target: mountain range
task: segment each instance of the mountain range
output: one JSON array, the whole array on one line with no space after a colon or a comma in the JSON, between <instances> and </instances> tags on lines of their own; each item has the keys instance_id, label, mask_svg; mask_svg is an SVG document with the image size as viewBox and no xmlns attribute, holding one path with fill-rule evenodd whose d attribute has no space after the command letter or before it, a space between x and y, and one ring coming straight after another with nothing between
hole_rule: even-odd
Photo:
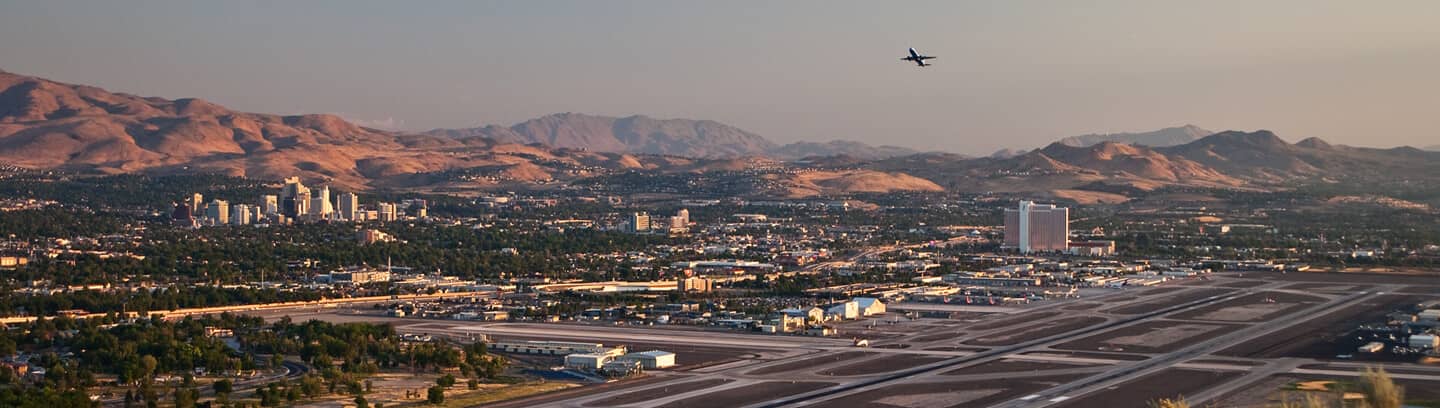
<instances>
[{"instance_id":1,"label":"mountain range","mask_svg":"<svg viewBox=\"0 0 1440 408\"><path fill-rule=\"evenodd\" d=\"M1147 132L1100 134L1090 134L1063 138L1057 142L1071 146L1082 147L1094 145L1104 142L1114 142L1152 147L1163 147L1179 145L1189 143L1215 133L1192 125L1184 125L1184 126L1165 128L1159 130Z\"/></svg>"},{"instance_id":2,"label":"mountain range","mask_svg":"<svg viewBox=\"0 0 1440 408\"><path fill-rule=\"evenodd\" d=\"M730 195L795 197L902 191L959 191L1040 193L1083 201L1122 200L1128 196L1165 187L1268 190L1292 188L1309 183L1412 186L1440 182L1440 153L1411 148L1377 149L1332 145L1315 137L1291 144L1269 131L1212 133L1191 125L1152 132L1085 136L1064 139L1038 150L1005 152L983 158L841 141L779 145L753 133L712 121L633 116L620 118L568 113L550 115L513 125L410 133L385 131L358 126L333 115L279 115L239 112L203 100L142 97L0 71L0 161L24 167L107 173L138 172L162 174L204 172L277 180L291 175L353 189L400 189L461 194L493 188L527 187L544 188L584 183L601 189L622 184L629 190L677 193L708 188Z\"/></svg>"},{"instance_id":3,"label":"mountain range","mask_svg":"<svg viewBox=\"0 0 1440 408\"><path fill-rule=\"evenodd\" d=\"M633 171L672 173L730 171L776 166L767 159L709 159L702 156L740 154L776 147L765 139L713 121L657 120L643 117L611 118L572 114L553 115L505 128L408 134L360 127L333 115L276 115L240 112L195 98L172 100L109 92L97 87L68 84L0 71L0 161L23 167L110 173L142 172L160 174L205 172L274 180L293 175L350 189L399 188L454 192L514 185L540 186ZM934 184L905 175L855 169L804 173L750 174L745 177L770 177L747 184L755 188L735 191L739 194L781 195L895 191L907 189L938 190ZM661 152L680 151L703 157L624 153L624 142L653 147ZM590 149L587 142L614 149ZM697 146L683 147L686 141L697 142Z\"/></svg>"},{"instance_id":4,"label":"mountain range","mask_svg":"<svg viewBox=\"0 0 1440 408\"><path fill-rule=\"evenodd\" d=\"M806 142L779 145L763 137L732 126L709 120L657 119L641 115L622 117L599 116L575 113L559 113L525 121L508 127L494 125L461 129L433 129L423 134L459 138L482 137L504 142L527 144L538 143L554 147L582 149L601 152L668 155L702 158L764 156L782 159L796 159L805 157L845 155L870 159L876 159L915 154L915 150L893 146L872 146L859 142L838 140L824 143Z\"/></svg>"}]
</instances>

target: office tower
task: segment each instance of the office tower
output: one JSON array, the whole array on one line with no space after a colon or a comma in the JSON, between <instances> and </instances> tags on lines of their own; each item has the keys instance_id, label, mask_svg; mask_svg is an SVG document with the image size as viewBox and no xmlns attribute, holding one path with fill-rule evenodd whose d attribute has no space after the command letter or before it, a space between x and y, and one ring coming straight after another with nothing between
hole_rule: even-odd
<instances>
[{"instance_id":1,"label":"office tower","mask_svg":"<svg viewBox=\"0 0 1440 408\"><path fill-rule=\"evenodd\" d=\"M378 204L378 212L377 216L380 221L385 222L389 222L397 220L397 205L392 203L382 203L384 202Z\"/></svg>"},{"instance_id":2,"label":"office tower","mask_svg":"<svg viewBox=\"0 0 1440 408\"><path fill-rule=\"evenodd\" d=\"M294 199L296 213L298 217L308 216L312 214L311 199L311 193L308 189L298 192Z\"/></svg>"},{"instance_id":3,"label":"office tower","mask_svg":"<svg viewBox=\"0 0 1440 408\"><path fill-rule=\"evenodd\" d=\"M1022 253L1065 251L1069 249L1068 208L1038 204L1028 201L1022 201L1017 209L1006 209L1005 214L1005 247L1018 249Z\"/></svg>"},{"instance_id":4,"label":"office tower","mask_svg":"<svg viewBox=\"0 0 1440 408\"><path fill-rule=\"evenodd\" d=\"M651 230L651 220L649 214L641 211L636 213L632 213L627 223L626 227L631 233L645 232Z\"/></svg>"},{"instance_id":5,"label":"office tower","mask_svg":"<svg viewBox=\"0 0 1440 408\"><path fill-rule=\"evenodd\" d=\"M339 217L346 220L354 221L358 220L356 215L359 213L358 198L356 194L349 192L339 194L338 201L338 209Z\"/></svg>"},{"instance_id":6,"label":"office tower","mask_svg":"<svg viewBox=\"0 0 1440 408\"><path fill-rule=\"evenodd\" d=\"M285 184L279 197L282 207L282 213L289 217L296 217L308 214L310 194L309 188L303 185L298 177L290 177L285 179Z\"/></svg>"},{"instance_id":7,"label":"office tower","mask_svg":"<svg viewBox=\"0 0 1440 408\"><path fill-rule=\"evenodd\" d=\"M272 217L280 213L279 200L277 195L261 195L260 214L261 214L267 217Z\"/></svg>"},{"instance_id":8,"label":"office tower","mask_svg":"<svg viewBox=\"0 0 1440 408\"><path fill-rule=\"evenodd\" d=\"M193 194L189 202L191 208L190 209L191 214L203 214L202 210L204 209L203 195L199 193L193 193Z\"/></svg>"},{"instance_id":9,"label":"office tower","mask_svg":"<svg viewBox=\"0 0 1440 408\"><path fill-rule=\"evenodd\" d=\"M683 209L678 210L672 222L677 225L673 227L685 227L689 225L690 221L690 217L688 209L681 208Z\"/></svg>"},{"instance_id":10,"label":"office tower","mask_svg":"<svg viewBox=\"0 0 1440 408\"><path fill-rule=\"evenodd\" d=\"M311 199L310 210L309 214L313 215L320 218L329 218L333 216L334 210L333 206L330 200L330 191L328 186L322 186L314 195Z\"/></svg>"},{"instance_id":11,"label":"office tower","mask_svg":"<svg viewBox=\"0 0 1440 408\"><path fill-rule=\"evenodd\" d=\"M223 200L216 199L207 205L206 210L206 215L212 225L223 225L229 223L230 210L228 202Z\"/></svg>"},{"instance_id":12,"label":"office tower","mask_svg":"<svg viewBox=\"0 0 1440 408\"><path fill-rule=\"evenodd\" d=\"M245 204L238 204L234 206L233 205L229 221L233 225L248 225L252 223L253 217L252 206Z\"/></svg>"}]
</instances>

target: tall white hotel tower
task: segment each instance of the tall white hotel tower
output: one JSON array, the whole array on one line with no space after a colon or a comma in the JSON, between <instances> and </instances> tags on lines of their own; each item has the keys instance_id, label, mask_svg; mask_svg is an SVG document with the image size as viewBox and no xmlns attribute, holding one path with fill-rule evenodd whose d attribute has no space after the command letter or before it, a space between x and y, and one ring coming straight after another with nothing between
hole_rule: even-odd
<instances>
[{"instance_id":1,"label":"tall white hotel tower","mask_svg":"<svg viewBox=\"0 0 1440 408\"><path fill-rule=\"evenodd\" d=\"M1005 209L1005 234L1004 247L1017 249L1022 253L1047 252L1062 252L1068 250L1069 246L1068 208L1038 204L1028 201L1021 201L1018 209Z\"/></svg>"}]
</instances>

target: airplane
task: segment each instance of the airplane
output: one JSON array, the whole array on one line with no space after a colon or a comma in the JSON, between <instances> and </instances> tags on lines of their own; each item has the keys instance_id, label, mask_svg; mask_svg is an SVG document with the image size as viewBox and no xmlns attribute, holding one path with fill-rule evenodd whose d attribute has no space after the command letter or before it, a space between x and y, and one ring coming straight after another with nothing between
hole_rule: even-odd
<instances>
[{"instance_id":1,"label":"airplane","mask_svg":"<svg viewBox=\"0 0 1440 408\"><path fill-rule=\"evenodd\" d=\"M927 56L921 55L913 48L909 48L909 56L902 58L903 61L911 61L915 62L919 66L924 67L934 65L925 63L925 60L930 59L934 59L937 57L931 56Z\"/></svg>"}]
</instances>

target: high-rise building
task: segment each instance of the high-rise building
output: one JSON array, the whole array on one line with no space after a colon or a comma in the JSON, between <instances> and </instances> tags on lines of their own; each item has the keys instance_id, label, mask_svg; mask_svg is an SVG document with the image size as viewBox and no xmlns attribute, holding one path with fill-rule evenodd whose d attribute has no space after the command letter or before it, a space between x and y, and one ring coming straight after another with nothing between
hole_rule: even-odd
<instances>
[{"instance_id":1,"label":"high-rise building","mask_svg":"<svg viewBox=\"0 0 1440 408\"><path fill-rule=\"evenodd\" d=\"M274 195L262 195L260 205L260 214L268 217L272 217L280 213L279 200L278 196Z\"/></svg>"},{"instance_id":2,"label":"high-rise building","mask_svg":"<svg viewBox=\"0 0 1440 408\"><path fill-rule=\"evenodd\" d=\"M683 208L678 210L674 218L676 223L681 227L688 226L690 222L690 215L687 209Z\"/></svg>"},{"instance_id":3,"label":"high-rise building","mask_svg":"<svg viewBox=\"0 0 1440 408\"><path fill-rule=\"evenodd\" d=\"M633 233L646 232L651 229L651 219L647 212L639 212L631 214L624 227L627 231Z\"/></svg>"},{"instance_id":4,"label":"high-rise building","mask_svg":"<svg viewBox=\"0 0 1440 408\"><path fill-rule=\"evenodd\" d=\"M1005 247L1018 249L1022 253L1067 251L1069 247L1069 208L1038 204L1028 201L1022 201L1017 209L1006 209L1005 214Z\"/></svg>"},{"instance_id":5,"label":"high-rise building","mask_svg":"<svg viewBox=\"0 0 1440 408\"><path fill-rule=\"evenodd\" d=\"M248 225L252 223L254 215L252 210L252 206L245 204L238 204L233 206L229 220L232 225Z\"/></svg>"},{"instance_id":6,"label":"high-rise building","mask_svg":"<svg viewBox=\"0 0 1440 408\"><path fill-rule=\"evenodd\" d=\"M223 200L215 199L206 206L206 215L212 225L223 225L229 223L230 210L228 202Z\"/></svg>"},{"instance_id":7,"label":"high-rise building","mask_svg":"<svg viewBox=\"0 0 1440 408\"><path fill-rule=\"evenodd\" d=\"M294 198L295 210L298 217L308 216L312 214L311 205L311 192L307 189L299 192Z\"/></svg>"},{"instance_id":8,"label":"high-rise building","mask_svg":"<svg viewBox=\"0 0 1440 408\"><path fill-rule=\"evenodd\" d=\"M314 195L311 199L310 210L309 214L321 218L329 218L333 216L334 212L334 208L330 200L330 191L328 186L322 186Z\"/></svg>"},{"instance_id":9,"label":"high-rise building","mask_svg":"<svg viewBox=\"0 0 1440 408\"><path fill-rule=\"evenodd\" d=\"M346 220L357 221L357 216L359 212L358 199L357 195L351 192L347 192L339 195L337 212L339 217Z\"/></svg>"},{"instance_id":10,"label":"high-rise building","mask_svg":"<svg viewBox=\"0 0 1440 408\"><path fill-rule=\"evenodd\" d=\"M677 290L681 292L710 292L713 288L714 281L710 279L701 277L688 277L677 280Z\"/></svg>"},{"instance_id":11,"label":"high-rise building","mask_svg":"<svg viewBox=\"0 0 1440 408\"><path fill-rule=\"evenodd\" d=\"M189 202L191 214L197 214L195 215L203 214L202 210L204 209L204 199L202 194L194 192Z\"/></svg>"},{"instance_id":12,"label":"high-rise building","mask_svg":"<svg viewBox=\"0 0 1440 408\"><path fill-rule=\"evenodd\" d=\"M382 202L377 205L377 216L380 221L387 222L395 221L398 219L397 214L397 205L392 203L386 203Z\"/></svg>"},{"instance_id":13,"label":"high-rise building","mask_svg":"<svg viewBox=\"0 0 1440 408\"><path fill-rule=\"evenodd\" d=\"M282 213L288 217L296 217L308 214L308 210L310 197L310 191L308 187L304 186L298 177L290 177L285 179L285 184L279 197L281 206Z\"/></svg>"}]
</instances>

